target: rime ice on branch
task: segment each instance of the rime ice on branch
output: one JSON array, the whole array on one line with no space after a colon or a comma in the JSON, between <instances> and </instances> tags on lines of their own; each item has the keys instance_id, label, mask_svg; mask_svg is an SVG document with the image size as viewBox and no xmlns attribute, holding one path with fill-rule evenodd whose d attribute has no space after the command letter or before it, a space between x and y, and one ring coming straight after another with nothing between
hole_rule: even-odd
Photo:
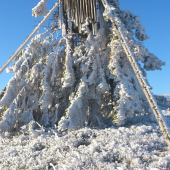
<instances>
[{"instance_id":1,"label":"rime ice on branch","mask_svg":"<svg viewBox=\"0 0 170 170\"><path fill-rule=\"evenodd\" d=\"M45 33L36 35L27 47L16 60L14 65L7 70L14 73L14 77L9 82L2 98L0 102L2 115L0 126L0 131L13 130L17 121L19 127L29 123L31 120L35 121L44 126L53 126L55 123L61 129L80 128L86 126L98 126L102 128L113 125L122 125L129 119L141 114L151 113L149 105L119 40L115 30L110 22L105 21L103 17L104 7L101 0L86 0L85 3L77 3L78 1L59 0L59 5L52 17L53 20L49 29ZM121 10L118 0L108 0L108 3L114 6L116 15L122 21L122 29L127 41L135 56L135 59L142 72L143 76L147 79L145 70L151 70L160 69L164 63L146 49L142 42L148 38L142 25L139 18L130 12ZM41 12L35 12L35 16L41 16L44 10L44 5L46 1L41 1L34 9ZM143 69L139 61L144 64ZM63 36L58 36L62 33Z\"/></svg>"},{"instance_id":2,"label":"rime ice on branch","mask_svg":"<svg viewBox=\"0 0 170 170\"><path fill-rule=\"evenodd\" d=\"M47 0L42 0L36 5L38 6L35 6L32 10L32 16L36 17L40 16L40 17L47 14Z\"/></svg>"}]
</instances>

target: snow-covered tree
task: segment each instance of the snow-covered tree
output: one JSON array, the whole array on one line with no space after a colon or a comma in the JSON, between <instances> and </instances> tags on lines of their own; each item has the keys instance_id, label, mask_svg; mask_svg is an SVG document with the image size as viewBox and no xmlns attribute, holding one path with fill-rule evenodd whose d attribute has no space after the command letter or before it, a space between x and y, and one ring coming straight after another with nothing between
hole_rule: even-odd
<instances>
[{"instance_id":1,"label":"snow-covered tree","mask_svg":"<svg viewBox=\"0 0 170 170\"><path fill-rule=\"evenodd\" d=\"M53 126L55 123L61 129L75 129L87 126L93 127L94 126L105 127L113 125L121 125L125 123L128 118L141 114L151 113L149 105L134 72L130 64L114 29L111 24L103 15L105 9L100 0L98 18L101 27L95 31L95 37L89 25L91 21L87 20L82 24L81 28L82 34L72 34L70 29L67 34L67 31L62 24L62 37L61 32L58 28L59 20L56 14L62 9L56 9L50 29L41 34L36 35L22 52L15 60L15 64L6 70L9 72L13 72L14 76L9 82L0 102L0 106L5 108L2 114L2 119L0 123L0 131L12 130L17 122L20 127L28 123L33 120L44 126ZM146 49L142 42L148 38L139 17L126 10L126 11L121 10L118 0L109 0L108 2L117 9L114 11L121 22L122 29L130 47L133 52L144 77L147 79L145 70L161 70L161 66L165 64ZM41 16L46 10L46 1L42 0L33 10L33 16ZM143 67L139 64L143 62Z\"/></svg>"}]
</instances>

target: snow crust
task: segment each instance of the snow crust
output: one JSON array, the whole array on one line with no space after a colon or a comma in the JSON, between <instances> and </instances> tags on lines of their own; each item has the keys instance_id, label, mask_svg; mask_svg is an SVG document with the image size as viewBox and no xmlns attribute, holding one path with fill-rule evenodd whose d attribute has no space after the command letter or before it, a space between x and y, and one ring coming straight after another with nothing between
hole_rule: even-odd
<instances>
[{"instance_id":1,"label":"snow crust","mask_svg":"<svg viewBox=\"0 0 170 170\"><path fill-rule=\"evenodd\" d=\"M93 169L98 170L117 170L138 169L143 170L166 169L170 169L170 154L166 143L157 123L153 121L151 123L147 117L141 117L144 119L133 119L133 124L131 123L124 127L112 127L104 129L92 129L85 127L81 129L73 131L60 131L56 128L44 128L32 121L26 125L24 125L20 131L13 135L8 132L2 133L0 136L0 169L8 170L11 169L32 169L36 170L43 169L41 170L50 169L66 170L74 169L78 170L82 169L91 170ZM170 117L170 111L163 111L164 116Z\"/></svg>"}]
</instances>

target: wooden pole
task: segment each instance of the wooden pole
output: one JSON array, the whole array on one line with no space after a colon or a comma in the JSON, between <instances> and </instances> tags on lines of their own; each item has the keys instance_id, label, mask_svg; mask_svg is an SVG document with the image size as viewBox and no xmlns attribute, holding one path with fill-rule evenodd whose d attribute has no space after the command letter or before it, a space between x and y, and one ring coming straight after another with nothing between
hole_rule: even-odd
<instances>
[{"instance_id":1,"label":"wooden pole","mask_svg":"<svg viewBox=\"0 0 170 170\"><path fill-rule=\"evenodd\" d=\"M165 123L157 105L152 94L151 94L150 90L147 85L147 84L144 79L143 75L141 73L140 69L137 64L134 56L130 49L128 44L123 33L121 29L121 25L117 24L116 19L115 21L114 11L110 11L114 15L109 15L109 19L110 19L115 30L123 47L126 54L133 69L139 82L146 97L156 118L162 131L165 138L169 146L170 146L170 135L168 131L168 129ZM109 10L111 10L111 6L108 4L107 0L102 0L104 7L108 9ZM120 19L119 22L121 23Z\"/></svg>"},{"instance_id":2,"label":"wooden pole","mask_svg":"<svg viewBox=\"0 0 170 170\"><path fill-rule=\"evenodd\" d=\"M9 65L17 56L25 46L37 32L48 19L59 5L59 3L57 2L43 19L31 33L19 47L15 52L8 60L0 69L0 75Z\"/></svg>"}]
</instances>

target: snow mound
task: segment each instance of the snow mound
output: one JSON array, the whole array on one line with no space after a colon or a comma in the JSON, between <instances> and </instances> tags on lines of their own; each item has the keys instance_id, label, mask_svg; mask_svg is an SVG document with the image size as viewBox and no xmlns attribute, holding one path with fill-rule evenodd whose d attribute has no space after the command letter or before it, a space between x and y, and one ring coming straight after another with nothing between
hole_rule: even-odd
<instances>
[{"instance_id":1,"label":"snow mound","mask_svg":"<svg viewBox=\"0 0 170 170\"><path fill-rule=\"evenodd\" d=\"M14 135L13 136L6 132L0 135L0 169L39 169L43 170L48 169L52 170L55 169L62 170L69 169L77 169L75 170L84 169L89 170L93 169L98 170L106 169L111 170L117 169L121 170L132 169L170 169L170 154L168 150L168 147L157 123L151 122L145 120L141 123L132 124L125 127L113 127L105 129L97 129L83 128L76 131L58 131L57 128L49 129L45 129L41 127L37 130L36 123L32 121L27 125L23 126L21 131ZM170 116L170 111L163 111L164 116Z\"/></svg>"}]
</instances>

